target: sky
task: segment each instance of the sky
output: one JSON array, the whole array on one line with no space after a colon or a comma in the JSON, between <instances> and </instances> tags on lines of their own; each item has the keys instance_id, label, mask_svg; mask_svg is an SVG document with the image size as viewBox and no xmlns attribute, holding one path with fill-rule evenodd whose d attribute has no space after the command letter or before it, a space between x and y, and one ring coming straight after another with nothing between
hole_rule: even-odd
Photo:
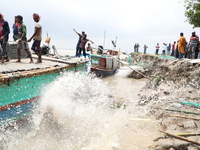
<instances>
[{"instance_id":1,"label":"sky","mask_svg":"<svg viewBox=\"0 0 200 150\"><path fill-rule=\"evenodd\" d=\"M94 43L93 47L97 47L97 45L104 45L108 49L113 49L112 40L115 41L117 37L116 46L117 44L116 50L120 50L128 53L133 52L134 43L139 43L140 47L139 51L143 53L143 47L145 43L148 47L147 52L151 54L155 53L155 46L157 42L162 46L163 43L171 43L179 39L180 32L183 32L186 39L188 41L193 31L196 31L196 35L200 35L200 31L198 27L193 30L193 26L186 22L187 19L184 15L185 10L183 0L83 0L16 0L6 0L0 10L0 11L4 16L5 20L9 23L11 31L10 38L9 40L12 41L12 26L14 22L14 16L18 15L22 15L24 19L24 23L26 24L28 33L27 37L30 38L34 31L34 22L32 16L33 13L38 13L41 17L41 22L43 29L43 39L42 44L45 44L45 41L47 34L51 37L51 41L50 46L55 45L56 49L75 50L78 39L78 35L72 30L75 29L80 33L85 30L88 39L92 40Z\"/></svg>"}]
</instances>

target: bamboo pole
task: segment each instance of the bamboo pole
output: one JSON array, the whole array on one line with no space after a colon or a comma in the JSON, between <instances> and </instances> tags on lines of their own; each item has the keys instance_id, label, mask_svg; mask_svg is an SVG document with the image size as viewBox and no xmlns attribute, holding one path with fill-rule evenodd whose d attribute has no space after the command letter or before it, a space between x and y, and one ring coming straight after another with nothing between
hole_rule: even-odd
<instances>
[{"instance_id":1,"label":"bamboo pole","mask_svg":"<svg viewBox=\"0 0 200 150\"><path fill-rule=\"evenodd\" d=\"M180 136L171 134L169 133L163 132L165 131L158 130L158 131L163 133L167 135L175 138L178 139L188 142L198 145L200 145L200 143L196 141L191 140Z\"/></svg>"},{"instance_id":2,"label":"bamboo pole","mask_svg":"<svg viewBox=\"0 0 200 150\"><path fill-rule=\"evenodd\" d=\"M200 135L200 133L174 133L174 135L181 136L195 136Z\"/></svg>"},{"instance_id":3,"label":"bamboo pole","mask_svg":"<svg viewBox=\"0 0 200 150\"><path fill-rule=\"evenodd\" d=\"M189 114L200 115L200 113L192 112L185 111L179 110L167 109L164 110L169 111L181 112Z\"/></svg>"},{"instance_id":4,"label":"bamboo pole","mask_svg":"<svg viewBox=\"0 0 200 150\"><path fill-rule=\"evenodd\" d=\"M148 79L151 81L154 81L148 77L135 69L124 63L118 59L112 56L112 57L124 65L128 67L134 71L135 71L139 74Z\"/></svg>"},{"instance_id":5,"label":"bamboo pole","mask_svg":"<svg viewBox=\"0 0 200 150\"><path fill-rule=\"evenodd\" d=\"M187 119L200 120L200 118L191 117L183 116L173 115L169 115L167 116L174 117L175 117Z\"/></svg>"}]
</instances>

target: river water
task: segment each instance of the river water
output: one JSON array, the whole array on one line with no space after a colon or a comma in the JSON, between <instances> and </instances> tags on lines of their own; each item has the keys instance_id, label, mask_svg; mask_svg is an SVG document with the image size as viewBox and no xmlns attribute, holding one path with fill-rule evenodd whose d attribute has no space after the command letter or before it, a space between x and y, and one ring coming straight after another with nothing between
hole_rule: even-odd
<instances>
[{"instance_id":1,"label":"river water","mask_svg":"<svg viewBox=\"0 0 200 150\"><path fill-rule=\"evenodd\" d=\"M2 129L0 139L0 149L3 150L135 150L139 149L143 150L148 148L152 141L152 138L157 134L152 134L156 129L156 122L147 119L144 121L137 118L143 114L145 110L136 108L135 106L138 100L137 94L145 84L146 80L138 80L127 78L127 75L132 71L125 67L120 69L118 73L113 76L111 76L100 79L93 76L88 76L78 73L69 73L65 74L52 83L45 87L42 92L42 97L38 105L35 109L33 116L28 122L22 126L17 125L13 128L9 129Z\"/></svg>"}]
</instances>

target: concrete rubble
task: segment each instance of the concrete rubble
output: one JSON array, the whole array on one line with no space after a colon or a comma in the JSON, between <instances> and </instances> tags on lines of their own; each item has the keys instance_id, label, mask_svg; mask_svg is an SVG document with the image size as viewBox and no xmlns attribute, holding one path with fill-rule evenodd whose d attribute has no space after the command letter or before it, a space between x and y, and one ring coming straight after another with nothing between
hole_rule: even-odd
<instances>
[{"instance_id":1,"label":"concrete rubble","mask_svg":"<svg viewBox=\"0 0 200 150\"><path fill-rule=\"evenodd\" d=\"M9 59L17 59L18 58L17 51L17 42L11 41L10 40L7 44L7 51ZM23 50L21 50L21 58L23 58L27 57L27 53ZM1 48L0 50L0 60L1 58Z\"/></svg>"}]
</instances>

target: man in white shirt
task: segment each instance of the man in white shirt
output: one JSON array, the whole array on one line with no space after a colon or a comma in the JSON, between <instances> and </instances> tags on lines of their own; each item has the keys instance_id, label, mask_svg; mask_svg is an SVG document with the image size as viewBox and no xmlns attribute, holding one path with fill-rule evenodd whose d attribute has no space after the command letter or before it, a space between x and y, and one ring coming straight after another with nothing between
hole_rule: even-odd
<instances>
[{"instance_id":1,"label":"man in white shirt","mask_svg":"<svg viewBox=\"0 0 200 150\"><path fill-rule=\"evenodd\" d=\"M167 48L167 44L165 43L163 43L162 51L162 55L166 55Z\"/></svg>"},{"instance_id":2,"label":"man in white shirt","mask_svg":"<svg viewBox=\"0 0 200 150\"><path fill-rule=\"evenodd\" d=\"M30 39L27 41L29 42L33 39L34 41L31 48L38 56L38 61L35 63L42 63L41 52L40 46L42 38L42 27L39 21L40 21L40 16L38 14L34 13L33 16L34 21L36 22L35 27L34 33Z\"/></svg>"},{"instance_id":3,"label":"man in white shirt","mask_svg":"<svg viewBox=\"0 0 200 150\"><path fill-rule=\"evenodd\" d=\"M158 55L159 49L160 47L158 42L155 48L156 48L156 55Z\"/></svg>"}]
</instances>

